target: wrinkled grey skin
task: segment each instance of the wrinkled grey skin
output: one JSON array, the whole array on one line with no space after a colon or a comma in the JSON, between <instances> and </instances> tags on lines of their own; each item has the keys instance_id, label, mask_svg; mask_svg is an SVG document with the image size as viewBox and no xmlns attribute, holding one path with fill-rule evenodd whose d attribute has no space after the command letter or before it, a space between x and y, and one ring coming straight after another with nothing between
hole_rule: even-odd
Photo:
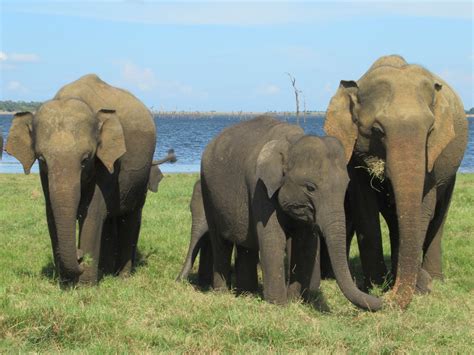
<instances>
[{"instance_id":1,"label":"wrinkled grey skin","mask_svg":"<svg viewBox=\"0 0 474 355\"><path fill-rule=\"evenodd\" d=\"M46 202L46 211L55 264L61 280L65 282L77 282L95 284L103 270L128 275L132 270L140 228L142 208L144 204L151 173L160 175L156 169L151 170L156 138L155 126L150 112L139 100L126 91L110 86L95 75L87 75L61 88L54 99L43 104L35 115L28 113L15 114L5 150L18 159L28 174L34 161L39 160L41 180ZM100 261L101 249L106 256L114 243L118 243L117 254ZM76 221L79 222L79 247L76 246Z\"/></svg>"},{"instance_id":2,"label":"wrinkled grey skin","mask_svg":"<svg viewBox=\"0 0 474 355\"><path fill-rule=\"evenodd\" d=\"M198 274L198 284L203 287L211 285L212 281L212 251L209 237L207 220L206 220L202 195L200 179L194 184L193 192L190 204L192 219L191 238L186 258L181 271L176 280L179 281L187 279L192 268L195 260L198 254L200 255Z\"/></svg>"},{"instance_id":3,"label":"wrinkled grey skin","mask_svg":"<svg viewBox=\"0 0 474 355\"><path fill-rule=\"evenodd\" d=\"M410 302L416 287L425 293L429 290L431 277L442 277L441 262L441 237L451 198L457 170L461 162L467 142L467 120L461 100L448 84L421 66L408 64L401 56L394 55L379 58L358 81L341 81L341 85L329 104L325 126L326 133L339 139L344 146L351 181L349 191L352 218L357 236L366 283L382 283L387 271L383 257L379 219L379 211L384 216L390 230L392 257L392 271L395 281L390 297L404 309ZM384 181L371 178L366 168L374 158L385 163Z\"/></svg>"},{"instance_id":4,"label":"wrinkled grey skin","mask_svg":"<svg viewBox=\"0 0 474 355\"><path fill-rule=\"evenodd\" d=\"M300 127L287 124L267 116L263 116L226 129L209 144L203 153L201 169L201 184L204 207L212 247L213 263L213 288L224 289L230 286L230 269L232 249L236 247L235 269L237 290L253 292L257 287L257 264L259 260L263 273L263 291L265 300L276 303L284 303L289 299L319 289L320 273L318 255L319 234L325 238L338 284L345 296L356 305L365 309L377 310L382 306L381 301L358 290L351 277L346 258L346 237L344 207L344 199L348 181L343 149L335 138L306 136ZM285 251L288 238L291 238L290 279L287 287L285 275Z\"/></svg>"}]
</instances>

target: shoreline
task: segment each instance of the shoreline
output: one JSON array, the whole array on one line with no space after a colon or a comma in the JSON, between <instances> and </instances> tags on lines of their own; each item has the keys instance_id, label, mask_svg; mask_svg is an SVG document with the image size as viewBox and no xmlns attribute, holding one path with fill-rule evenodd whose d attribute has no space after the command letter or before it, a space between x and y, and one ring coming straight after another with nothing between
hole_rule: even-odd
<instances>
[{"instance_id":1,"label":"shoreline","mask_svg":"<svg viewBox=\"0 0 474 355\"><path fill-rule=\"evenodd\" d=\"M285 111L277 112L271 111L263 112L247 111L249 112L241 111L150 111L154 117L160 116L174 118L194 118L209 117L214 118L224 116L248 118L266 114L281 117L298 117L294 111ZM309 111L305 112L300 112L299 117L304 119L307 118L324 118L326 114L326 111ZM0 111L0 116L13 115L17 113L16 111L8 112L10 111ZM466 118L474 118L474 114L466 114Z\"/></svg>"}]
</instances>

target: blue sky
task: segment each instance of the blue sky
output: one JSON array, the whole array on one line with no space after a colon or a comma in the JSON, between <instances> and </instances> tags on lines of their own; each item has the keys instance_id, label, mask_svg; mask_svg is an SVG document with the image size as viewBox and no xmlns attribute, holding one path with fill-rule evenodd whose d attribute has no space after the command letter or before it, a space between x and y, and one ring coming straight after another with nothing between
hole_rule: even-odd
<instances>
[{"instance_id":1,"label":"blue sky","mask_svg":"<svg viewBox=\"0 0 474 355\"><path fill-rule=\"evenodd\" d=\"M409 62L421 64L445 79L460 95L466 108L474 107L473 88L473 2L386 1L353 2L277 2L273 1L251 2L174 2L131 0L125 1L16 1L1 0L0 99L25 100L49 100L61 86L87 73L97 73L104 81L130 90L150 107L167 110L269 111L294 110L294 96L287 72L293 74L309 110L325 110L341 79L357 80L380 55L399 53Z\"/></svg>"}]
</instances>

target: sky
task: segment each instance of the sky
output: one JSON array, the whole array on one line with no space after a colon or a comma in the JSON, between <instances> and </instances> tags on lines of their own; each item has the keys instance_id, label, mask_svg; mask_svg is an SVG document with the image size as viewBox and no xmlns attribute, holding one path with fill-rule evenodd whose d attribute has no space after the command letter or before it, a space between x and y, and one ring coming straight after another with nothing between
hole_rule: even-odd
<instances>
[{"instance_id":1,"label":"sky","mask_svg":"<svg viewBox=\"0 0 474 355\"><path fill-rule=\"evenodd\" d=\"M393 1L316 1L296 2L268 1L172 2L137 0L115 1L44 1L0 0L0 100L44 101L52 98L62 86L88 73L95 73L108 83L129 90L149 107L158 110L210 111L291 111L295 109L294 91L287 73L291 73L301 94L300 106L309 110L325 110L331 97L337 90L340 80L357 80L379 56L398 53L411 63L421 64L447 81L460 95L467 109L474 107L473 86L474 79L473 20L473 2Z\"/></svg>"}]
</instances>

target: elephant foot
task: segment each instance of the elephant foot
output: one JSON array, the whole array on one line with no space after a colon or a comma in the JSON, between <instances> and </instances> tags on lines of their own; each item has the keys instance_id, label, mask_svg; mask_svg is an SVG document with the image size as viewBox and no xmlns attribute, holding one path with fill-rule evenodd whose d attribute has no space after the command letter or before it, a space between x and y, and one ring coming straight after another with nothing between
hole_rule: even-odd
<instances>
[{"instance_id":1,"label":"elephant foot","mask_svg":"<svg viewBox=\"0 0 474 355\"><path fill-rule=\"evenodd\" d=\"M98 281L98 269L96 266L92 265L93 266L84 266L84 272L79 276L78 280L78 284L86 286L92 286L97 285Z\"/></svg>"},{"instance_id":2,"label":"elephant foot","mask_svg":"<svg viewBox=\"0 0 474 355\"><path fill-rule=\"evenodd\" d=\"M301 294L301 287L300 283L296 282L293 282L288 286L287 295L289 301L297 300L300 298Z\"/></svg>"},{"instance_id":3,"label":"elephant foot","mask_svg":"<svg viewBox=\"0 0 474 355\"><path fill-rule=\"evenodd\" d=\"M432 289L432 278L429 273L425 270L421 268L420 267L420 271L418 273L415 293L417 294L421 294L421 295L430 293Z\"/></svg>"}]
</instances>

